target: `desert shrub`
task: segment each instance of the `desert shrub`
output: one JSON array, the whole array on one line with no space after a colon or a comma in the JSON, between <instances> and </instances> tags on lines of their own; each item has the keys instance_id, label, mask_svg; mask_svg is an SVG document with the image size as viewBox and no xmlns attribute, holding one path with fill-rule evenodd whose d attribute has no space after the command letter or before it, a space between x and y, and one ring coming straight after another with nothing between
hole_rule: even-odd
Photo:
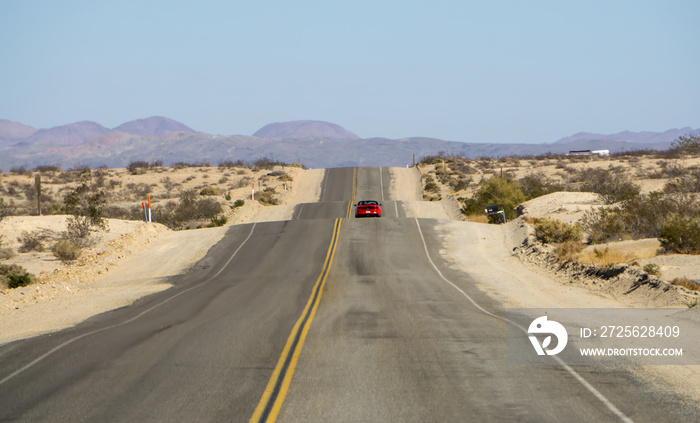
<instances>
[{"instance_id":1,"label":"desert shrub","mask_svg":"<svg viewBox=\"0 0 700 423\"><path fill-rule=\"evenodd\" d=\"M596 168L579 170L576 175L576 180L581 182L580 187L582 191L598 193L605 204L612 204L621 201L632 199L640 193L640 187L628 180L625 173L615 173L608 170Z\"/></svg>"},{"instance_id":2,"label":"desert shrub","mask_svg":"<svg viewBox=\"0 0 700 423\"><path fill-rule=\"evenodd\" d=\"M223 209L218 201L212 198L201 198L195 190L186 190L181 193L179 201L168 201L167 203L157 205L153 210L154 221L155 220L173 229L181 229L186 226L191 222L202 220L209 220L221 214Z\"/></svg>"},{"instance_id":3,"label":"desert shrub","mask_svg":"<svg viewBox=\"0 0 700 423\"><path fill-rule=\"evenodd\" d=\"M127 167L127 169L132 175L136 175L143 174L150 168L150 164L146 161L131 161Z\"/></svg>"},{"instance_id":4,"label":"desert shrub","mask_svg":"<svg viewBox=\"0 0 700 423\"><path fill-rule=\"evenodd\" d=\"M643 268L643 271L647 273L648 274L656 276L660 276L661 273L659 265L652 263L648 263L650 264L646 264Z\"/></svg>"},{"instance_id":5,"label":"desert shrub","mask_svg":"<svg viewBox=\"0 0 700 423\"><path fill-rule=\"evenodd\" d=\"M0 235L0 260L4 259L8 259L14 257L16 254L12 248L6 247L2 247L3 241L3 237L4 236Z\"/></svg>"},{"instance_id":6,"label":"desert shrub","mask_svg":"<svg viewBox=\"0 0 700 423\"><path fill-rule=\"evenodd\" d=\"M31 232L23 231L17 239L17 240L22 245L18 248L20 253L24 253L33 251L42 252L44 251L44 242L50 237L45 233L41 231L37 230Z\"/></svg>"},{"instance_id":7,"label":"desert shrub","mask_svg":"<svg viewBox=\"0 0 700 423\"><path fill-rule=\"evenodd\" d=\"M106 218L118 219L127 220L141 220L145 219L144 214L142 208L138 206L126 207L122 207L114 205L105 205L103 212L103 217Z\"/></svg>"},{"instance_id":8,"label":"desert shrub","mask_svg":"<svg viewBox=\"0 0 700 423\"><path fill-rule=\"evenodd\" d=\"M253 179L249 177L244 177L232 185L232 188L235 189L241 188L250 187L253 181Z\"/></svg>"},{"instance_id":9,"label":"desert shrub","mask_svg":"<svg viewBox=\"0 0 700 423\"><path fill-rule=\"evenodd\" d=\"M32 281L31 275L28 272L23 274L14 274L8 275L8 287L12 289L20 287L28 286Z\"/></svg>"},{"instance_id":10,"label":"desert shrub","mask_svg":"<svg viewBox=\"0 0 700 423\"><path fill-rule=\"evenodd\" d=\"M26 286L21 284L27 282L27 284L31 283L32 277L24 268L15 264L10 265L0 265L0 284L7 284L11 288L15 288L19 286ZM20 285L15 285L19 283Z\"/></svg>"},{"instance_id":11,"label":"desert shrub","mask_svg":"<svg viewBox=\"0 0 700 423\"><path fill-rule=\"evenodd\" d=\"M0 277L5 277L10 274L19 274L27 272L24 268L19 265L15 264L7 265L0 264ZM2 279L4 280L0 280L0 282L6 282L6 279Z\"/></svg>"},{"instance_id":12,"label":"desert shrub","mask_svg":"<svg viewBox=\"0 0 700 423\"><path fill-rule=\"evenodd\" d=\"M564 191L564 186L561 184L553 182L547 179L543 173L535 173L533 174L529 174L518 180L522 192L527 200L531 199L555 192Z\"/></svg>"},{"instance_id":13,"label":"desert shrub","mask_svg":"<svg viewBox=\"0 0 700 423\"><path fill-rule=\"evenodd\" d=\"M685 277L678 277L669 282L673 285L682 287L692 291L696 291L700 292L700 284L689 279Z\"/></svg>"},{"instance_id":14,"label":"desert shrub","mask_svg":"<svg viewBox=\"0 0 700 423\"><path fill-rule=\"evenodd\" d=\"M615 266L621 263L623 263L635 258L633 254L626 254L618 250L607 247L601 250L595 247L592 253L583 254L579 256L578 261L582 263L595 265L598 266L608 267Z\"/></svg>"},{"instance_id":15,"label":"desert shrub","mask_svg":"<svg viewBox=\"0 0 700 423\"><path fill-rule=\"evenodd\" d=\"M64 211L72 215L68 221L68 227L64 236L76 245L85 246L90 243L89 235L94 232L107 229L107 222L103 216L105 200L103 191L95 191L85 183L79 186L67 194L64 198Z\"/></svg>"},{"instance_id":16,"label":"desert shrub","mask_svg":"<svg viewBox=\"0 0 700 423\"><path fill-rule=\"evenodd\" d=\"M457 179L452 179L454 180L450 180L449 184L453 191L458 192L464 190L465 190L469 187L470 181L471 180Z\"/></svg>"},{"instance_id":17,"label":"desert shrub","mask_svg":"<svg viewBox=\"0 0 700 423\"><path fill-rule=\"evenodd\" d=\"M436 164L441 163L448 157L447 153L443 151L444 152L440 152L436 155L430 155L420 158L419 163L421 164L428 165L432 165Z\"/></svg>"},{"instance_id":18,"label":"desert shrub","mask_svg":"<svg viewBox=\"0 0 700 423\"><path fill-rule=\"evenodd\" d=\"M282 181L291 182L293 181L293 177L290 174L286 173L283 172L282 174L278 176L278 180Z\"/></svg>"},{"instance_id":19,"label":"desert shrub","mask_svg":"<svg viewBox=\"0 0 700 423\"><path fill-rule=\"evenodd\" d=\"M691 197L684 195L666 195L655 192L637 196L614 207L595 210L586 212L582 220L584 228L590 235L589 239L591 243L599 243L622 238L652 238L659 237L663 228L671 217L675 214L694 219L700 218L700 204ZM673 229L669 228L670 236Z\"/></svg>"},{"instance_id":20,"label":"desert shrub","mask_svg":"<svg viewBox=\"0 0 700 423\"><path fill-rule=\"evenodd\" d=\"M207 226L210 227L219 227L224 225L227 223L227 219L225 215L220 215L222 216L211 218L211 223Z\"/></svg>"},{"instance_id":21,"label":"desert shrub","mask_svg":"<svg viewBox=\"0 0 700 423\"><path fill-rule=\"evenodd\" d=\"M241 160L234 161L228 160L223 161L219 162L218 167L221 168L230 168L243 167L247 167L246 163Z\"/></svg>"},{"instance_id":22,"label":"desert shrub","mask_svg":"<svg viewBox=\"0 0 700 423\"><path fill-rule=\"evenodd\" d=\"M14 214L16 209L15 204L13 200L8 201L10 202L5 202L4 199L0 198L0 221L6 217Z\"/></svg>"},{"instance_id":23,"label":"desert shrub","mask_svg":"<svg viewBox=\"0 0 700 423\"><path fill-rule=\"evenodd\" d=\"M203 196L218 196L219 194L218 190L216 190L216 188L209 186L207 186L201 190L199 194Z\"/></svg>"},{"instance_id":24,"label":"desert shrub","mask_svg":"<svg viewBox=\"0 0 700 423\"><path fill-rule=\"evenodd\" d=\"M560 260L565 261L575 261L576 255L585 249L587 246L580 241L576 240L571 240L569 241L563 242L556 246L554 253Z\"/></svg>"},{"instance_id":25,"label":"desert shrub","mask_svg":"<svg viewBox=\"0 0 700 423\"><path fill-rule=\"evenodd\" d=\"M570 224L555 219L543 218L538 220L535 226L535 234L536 238L545 243L563 243L569 241L581 241L583 233L581 226L578 224Z\"/></svg>"},{"instance_id":26,"label":"desert shrub","mask_svg":"<svg viewBox=\"0 0 700 423\"><path fill-rule=\"evenodd\" d=\"M30 169L29 171L25 166L19 166L15 167L11 167L10 172L10 173L18 175L26 175L31 176L32 173Z\"/></svg>"},{"instance_id":27,"label":"desert shrub","mask_svg":"<svg viewBox=\"0 0 700 423\"><path fill-rule=\"evenodd\" d=\"M35 167L34 171L40 173L57 173L61 172L61 170L60 166L56 165L41 165L36 167Z\"/></svg>"},{"instance_id":28,"label":"desert shrub","mask_svg":"<svg viewBox=\"0 0 700 423\"><path fill-rule=\"evenodd\" d=\"M700 253L700 220L696 217L685 216L674 213L665 222L659 234L659 239L663 247L667 250L685 254L696 254Z\"/></svg>"},{"instance_id":29,"label":"desert shrub","mask_svg":"<svg viewBox=\"0 0 700 423\"><path fill-rule=\"evenodd\" d=\"M662 160L657 162L660 168L657 172L655 172L648 174L648 177L652 179L670 178L674 178L681 177L689 173L689 171L683 164L676 161L666 161Z\"/></svg>"},{"instance_id":30,"label":"desert shrub","mask_svg":"<svg viewBox=\"0 0 700 423\"><path fill-rule=\"evenodd\" d=\"M674 180L668 181L665 185L663 191L666 193L695 193L700 192L700 170L696 169Z\"/></svg>"},{"instance_id":31,"label":"desert shrub","mask_svg":"<svg viewBox=\"0 0 700 423\"><path fill-rule=\"evenodd\" d=\"M15 251L11 248L7 247L0 247L0 260L9 259L15 257L16 255Z\"/></svg>"},{"instance_id":32,"label":"desert shrub","mask_svg":"<svg viewBox=\"0 0 700 423\"><path fill-rule=\"evenodd\" d=\"M69 263L79 258L81 253L81 246L71 243L69 240L63 239L55 243L52 249L52 254L64 263Z\"/></svg>"},{"instance_id":33,"label":"desert shrub","mask_svg":"<svg viewBox=\"0 0 700 423\"><path fill-rule=\"evenodd\" d=\"M279 204L279 200L274 197L275 190L270 188L266 188L266 189L256 195L258 202L266 206L277 205Z\"/></svg>"},{"instance_id":34,"label":"desert shrub","mask_svg":"<svg viewBox=\"0 0 700 423\"><path fill-rule=\"evenodd\" d=\"M133 199L142 199L146 198L149 194L153 192L154 185L150 185L145 183L128 183L126 187L128 191L132 191Z\"/></svg>"},{"instance_id":35,"label":"desert shrub","mask_svg":"<svg viewBox=\"0 0 700 423\"><path fill-rule=\"evenodd\" d=\"M435 182L434 178L432 176L428 176L426 179L426 183L424 186L424 190L430 192L437 193L440 191L438 186Z\"/></svg>"},{"instance_id":36,"label":"desert shrub","mask_svg":"<svg viewBox=\"0 0 700 423\"><path fill-rule=\"evenodd\" d=\"M273 170L275 166L283 166L286 164L268 157L264 157L254 160L252 164L254 168L264 170Z\"/></svg>"},{"instance_id":37,"label":"desert shrub","mask_svg":"<svg viewBox=\"0 0 700 423\"><path fill-rule=\"evenodd\" d=\"M470 199L465 200L464 205L460 212L466 215L482 214L487 206L492 205L498 205L505 213L508 219L514 218L516 213L514 208L526 200L518 183L501 177L492 177L482 182L479 188Z\"/></svg>"},{"instance_id":38,"label":"desert shrub","mask_svg":"<svg viewBox=\"0 0 700 423\"><path fill-rule=\"evenodd\" d=\"M235 201L232 207L235 208L242 207L245 203L246 202L242 199L239 199Z\"/></svg>"},{"instance_id":39,"label":"desert shrub","mask_svg":"<svg viewBox=\"0 0 700 423\"><path fill-rule=\"evenodd\" d=\"M670 150L679 150L684 152L688 152L692 153L700 151L700 134L689 134L687 135L681 136L674 141L671 146Z\"/></svg>"}]
</instances>

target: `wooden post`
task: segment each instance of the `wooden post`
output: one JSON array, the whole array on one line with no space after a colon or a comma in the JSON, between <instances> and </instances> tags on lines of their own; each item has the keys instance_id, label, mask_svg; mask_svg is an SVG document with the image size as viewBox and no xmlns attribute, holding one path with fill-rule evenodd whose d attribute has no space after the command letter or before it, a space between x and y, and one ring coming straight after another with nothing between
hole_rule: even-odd
<instances>
[{"instance_id":1,"label":"wooden post","mask_svg":"<svg viewBox=\"0 0 700 423\"><path fill-rule=\"evenodd\" d=\"M41 175L36 175L35 178L35 187L37 198L37 203L38 215L42 215L41 204Z\"/></svg>"}]
</instances>

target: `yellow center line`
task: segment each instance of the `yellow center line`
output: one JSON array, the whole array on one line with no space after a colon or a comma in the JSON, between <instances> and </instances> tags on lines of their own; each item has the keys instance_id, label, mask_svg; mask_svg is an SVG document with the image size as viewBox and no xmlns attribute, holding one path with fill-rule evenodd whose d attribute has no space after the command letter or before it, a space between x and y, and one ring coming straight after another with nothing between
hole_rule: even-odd
<instances>
[{"instance_id":1,"label":"yellow center line","mask_svg":"<svg viewBox=\"0 0 700 423\"><path fill-rule=\"evenodd\" d=\"M322 270L315 284L310 297L304 309L292 330L262 397L249 422L274 422L279 414L291 381L293 374L310 326L320 302L321 296L333 262L338 241L342 219L338 218L335 223L332 239L326 256Z\"/></svg>"}]
</instances>

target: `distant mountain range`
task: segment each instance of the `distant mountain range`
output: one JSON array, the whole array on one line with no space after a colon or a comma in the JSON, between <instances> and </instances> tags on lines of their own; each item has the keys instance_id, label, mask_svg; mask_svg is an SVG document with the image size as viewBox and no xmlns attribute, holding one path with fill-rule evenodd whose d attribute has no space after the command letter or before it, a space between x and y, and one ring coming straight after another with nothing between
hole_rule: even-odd
<instances>
[{"instance_id":1,"label":"distant mountain range","mask_svg":"<svg viewBox=\"0 0 700 423\"><path fill-rule=\"evenodd\" d=\"M55 127L48 129L36 129L8 120L0 120L0 148L20 144L39 144L49 146L69 146L78 145L107 134L115 132L144 136L154 136L167 134L173 132L195 132L192 129L180 123L168 118L155 116L149 118L131 121L123 124L111 130L95 122L85 121Z\"/></svg>"},{"instance_id":2,"label":"distant mountain range","mask_svg":"<svg viewBox=\"0 0 700 423\"><path fill-rule=\"evenodd\" d=\"M202 133L171 119L156 116L128 122L111 129L94 122L85 121L46 129L36 129L10 120L0 120L0 169L6 170L22 166L29 168L47 164L58 165L66 169L78 164L93 166L124 167L133 161L148 160L162 160L167 165L179 162L208 162L215 165L224 160L252 160L263 156L290 163L300 162L311 168L353 166L404 166L421 157L445 152L474 158L482 156L500 157L512 155L531 155L547 153L565 153L571 150L607 149L613 152L646 149L664 150L681 135L699 131L689 128L673 129L662 133L646 132L625 132L609 135L579 133L550 144L533 144L467 143L428 138L407 138L396 140L381 138L362 139L338 125L319 121L299 121L275 123L263 127L252 136L237 135L233 136L210 135Z\"/></svg>"}]
</instances>

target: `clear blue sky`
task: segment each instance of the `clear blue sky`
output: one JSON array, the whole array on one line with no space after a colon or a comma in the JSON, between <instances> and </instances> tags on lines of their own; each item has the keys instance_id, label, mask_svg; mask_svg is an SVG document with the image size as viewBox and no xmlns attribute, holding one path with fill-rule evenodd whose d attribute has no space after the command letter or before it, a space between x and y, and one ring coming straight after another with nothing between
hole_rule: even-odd
<instances>
[{"instance_id":1,"label":"clear blue sky","mask_svg":"<svg viewBox=\"0 0 700 423\"><path fill-rule=\"evenodd\" d=\"M552 142L577 132L661 131L682 126L700 127L700 0L514 1L266 1L48 1L0 0L0 117L42 129L88 119L109 127L154 115L168 116L204 133L250 135L267 123L303 119L331 121L365 138L423 136L469 142Z\"/></svg>"}]
</instances>

